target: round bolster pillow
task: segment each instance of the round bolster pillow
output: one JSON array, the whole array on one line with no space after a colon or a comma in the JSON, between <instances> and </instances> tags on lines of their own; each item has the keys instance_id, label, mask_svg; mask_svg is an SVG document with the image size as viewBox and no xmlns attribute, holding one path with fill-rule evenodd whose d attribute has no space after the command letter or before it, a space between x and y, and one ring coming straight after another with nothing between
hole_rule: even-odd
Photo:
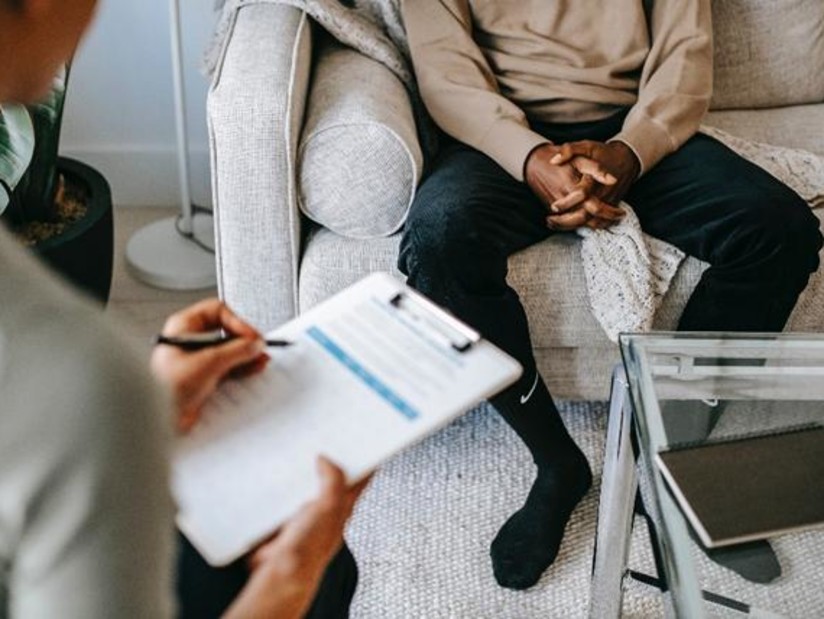
<instances>
[{"instance_id":1,"label":"round bolster pillow","mask_svg":"<svg viewBox=\"0 0 824 619\"><path fill-rule=\"evenodd\" d=\"M325 41L319 52L314 69L302 135L298 150L298 198L301 211L312 220L340 235L362 239L392 235L403 225L421 176L423 159L410 102L405 88L396 76L382 64L333 41Z\"/></svg>"}]
</instances>

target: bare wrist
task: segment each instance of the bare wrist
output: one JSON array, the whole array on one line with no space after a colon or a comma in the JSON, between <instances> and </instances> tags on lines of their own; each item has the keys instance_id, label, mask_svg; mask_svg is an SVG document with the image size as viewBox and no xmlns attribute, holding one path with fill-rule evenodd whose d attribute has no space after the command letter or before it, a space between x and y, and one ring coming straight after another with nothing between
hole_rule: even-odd
<instances>
[{"instance_id":1,"label":"bare wrist","mask_svg":"<svg viewBox=\"0 0 824 619\"><path fill-rule=\"evenodd\" d=\"M626 143L620 140L616 140L607 143L612 147L618 150L621 154L622 159L628 163L632 170L632 181L636 180L640 174L642 168L640 160L634 150Z\"/></svg>"},{"instance_id":2,"label":"bare wrist","mask_svg":"<svg viewBox=\"0 0 824 619\"><path fill-rule=\"evenodd\" d=\"M538 144L532 148L527 155L524 161L522 173L524 179L528 184L529 182L530 169L534 163L536 158L535 155L547 147L553 147L556 151L557 149L553 143L549 141Z\"/></svg>"}]
</instances>

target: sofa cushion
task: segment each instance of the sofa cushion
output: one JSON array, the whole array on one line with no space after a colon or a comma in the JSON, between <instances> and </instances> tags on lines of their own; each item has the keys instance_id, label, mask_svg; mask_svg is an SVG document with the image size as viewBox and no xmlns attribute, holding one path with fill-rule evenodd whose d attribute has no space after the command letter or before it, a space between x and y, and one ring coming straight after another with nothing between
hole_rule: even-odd
<instances>
[{"instance_id":1,"label":"sofa cushion","mask_svg":"<svg viewBox=\"0 0 824 619\"><path fill-rule=\"evenodd\" d=\"M306 242L301 264L299 291L299 310L302 314L312 307L369 274L375 272L388 272L400 278L405 278L396 267L400 234L368 240L345 237L313 225Z\"/></svg>"},{"instance_id":2,"label":"sofa cushion","mask_svg":"<svg viewBox=\"0 0 824 619\"><path fill-rule=\"evenodd\" d=\"M520 295L529 320L533 346L537 349L587 347L608 348L612 345L590 310L579 247L580 239L573 234L558 234L513 256L510 261L509 282ZM310 235L302 261L300 277L300 312L304 311L372 272L383 271L401 276L396 266L400 235L368 241L342 237L327 230L315 228ZM694 287L707 265L692 258L687 258L679 269L655 319L654 329L673 331ZM788 330L821 332L824 327L824 270L820 270L813 277L791 318ZM824 217L824 210L817 211L819 218Z\"/></svg>"},{"instance_id":3,"label":"sofa cushion","mask_svg":"<svg viewBox=\"0 0 824 619\"><path fill-rule=\"evenodd\" d=\"M715 55L714 93L711 104L712 109L760 108L824 102L824 2L820 0L723 0L712 2Z\"/></svg>"},{"instance_id":4,"label":"sofa cushion","mask_svg":"<svg viewBox=\"0 0 824 619\"><path fill-rule=\"evenodd\" d=\"M533 345L537 348L587 346L611 346L609 340L591 313L586 290L578 236L562 233L517 254L510 261L509 282L520 294L530 322ZM323 229L314 229L308 240L301 267L300 280L300 312L304 311L371 272L384 271L400 276L396 266L399 235L367 242L340 236ZM680 269L656 321L656 328L673 329L692 289L705 265L690 258Z\"/></svg>"},{"instance_id":5,"label":"sofa cushion","mask_svg":"<svg viewBox=\"0 0 824 619\"><path fill-rule=\"evenodd\" d=\"M710 112L705 120L705 124L716 127L736 136L755 141L786 147L803 149L824 156L824 133L821 129L824 125L824 103L811 105L795 106L774 109L718 111Z\"/></svg>"},{"instance_id":6,"label":"sofa cushion","mask_svg":"<svg viewBox=\"0 0 824 619\"><path fill-rule=\"evenodd\" d=\"M299 206L306 216L336 233L353 238L373 238L392 234L403 225L421 175L423 160L409 98L403 85L385 66L353 50L326 39L319 50L306 112L305 123L298 154Z\"/></svg>"}]
</instances>

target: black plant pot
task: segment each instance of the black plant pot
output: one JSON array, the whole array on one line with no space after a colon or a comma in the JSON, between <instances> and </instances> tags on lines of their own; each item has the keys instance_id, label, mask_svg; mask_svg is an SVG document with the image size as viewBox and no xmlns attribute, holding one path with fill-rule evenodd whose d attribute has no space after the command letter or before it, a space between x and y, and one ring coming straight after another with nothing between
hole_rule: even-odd
<instances>
[{"instance_id":1,"label":"black plant pot","mask_svg":"<svg viewBox=\"0 0 824 619\"><path fill-rule=\"evenodd\" d=\"M85 216L67 228L63 233L37 244L33 250L50 266L85 293L104 305L108 302L111 285L113 265L113 217L110 185L101 174L89 166L78 161L60 157L58 163L58 169L66 178L67 182L77 184L84 188L88 198L88 210Z\"/></svg>"}]
</instances>

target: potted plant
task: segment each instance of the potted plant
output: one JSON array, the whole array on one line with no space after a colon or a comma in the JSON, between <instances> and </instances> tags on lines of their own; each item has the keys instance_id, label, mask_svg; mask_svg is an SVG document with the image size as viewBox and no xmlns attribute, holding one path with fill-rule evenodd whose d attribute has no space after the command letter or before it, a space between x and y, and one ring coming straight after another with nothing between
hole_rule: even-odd
<instances>
[{"instance_id":1,"label":"potted plant","mask_svg":"<svg viewBox=\"0 0 824 619\"><path fill-rule=\"evenodd\" d=\"M103 304L108 301L113 266L113 222L111 192L106 179L94 169L80 162L58 156L59 143L69 71L67 66L54 80L50 93L41 103L31 106L9 105L0 107L0 213L21 241L28 245L50 265L70 281Z\"/></svg>"}]
</instances>

